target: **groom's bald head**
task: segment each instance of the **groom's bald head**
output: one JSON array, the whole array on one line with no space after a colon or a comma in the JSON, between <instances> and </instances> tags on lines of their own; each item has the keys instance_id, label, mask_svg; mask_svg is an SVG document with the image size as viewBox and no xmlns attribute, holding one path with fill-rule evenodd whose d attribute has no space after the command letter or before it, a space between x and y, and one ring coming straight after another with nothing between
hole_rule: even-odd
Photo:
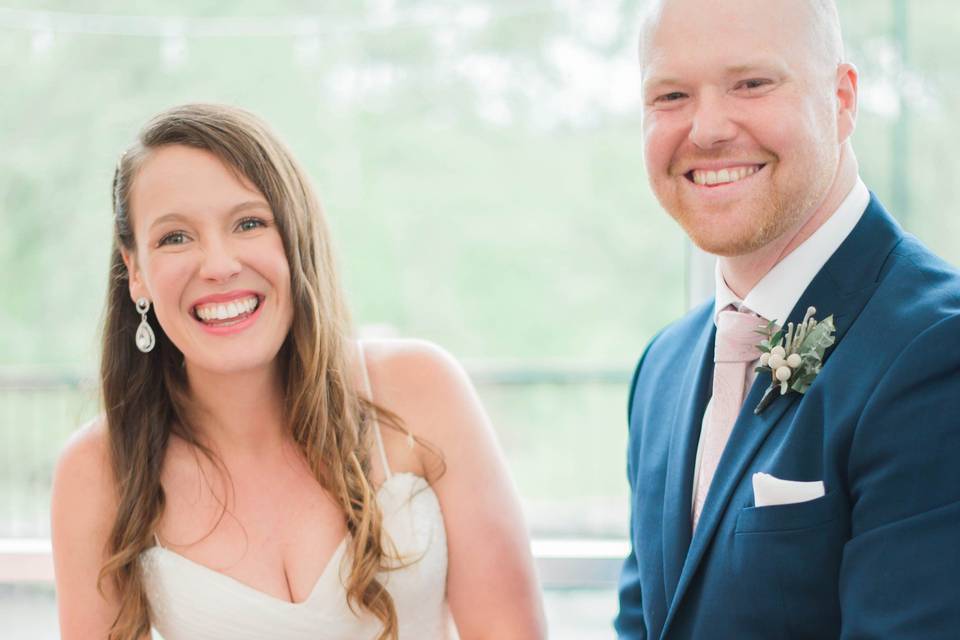
<instances>
[{"instance_id":1,"label":"groom's bald head","mask_svg":"<svg viewBox=\"0 0 960 640\"><path fill-rule=\"evenodd\" d=\"M845 58L839 15L835 0L649 0L646 7L639 47L641 67L645 66L645 61L650 52L649 47L657 26L664 20L669 18L667 11L676 16L682 16L687 12L695 11L707 4L714 6L726 4L742 13L745 5L760 3L766 12L774 11L780 16L783 26L795 36L794 41L803 48L811 63L819 66L821 71L828 70L832 73ZM698 43L689 43L694 47Z\"/></svg>"}]
</instances>

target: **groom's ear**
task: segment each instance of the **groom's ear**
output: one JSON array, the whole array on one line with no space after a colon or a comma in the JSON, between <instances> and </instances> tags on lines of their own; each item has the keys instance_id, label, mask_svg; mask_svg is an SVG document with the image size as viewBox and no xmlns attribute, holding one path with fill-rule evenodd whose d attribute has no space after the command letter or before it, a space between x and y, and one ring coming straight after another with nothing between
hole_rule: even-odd
<instances>
[{"instance_id":1,"label":"groom's ear","mask_svg":"<svg viewBox=\"0 0 960 640\"><path fill-rule=\"evenodd\" d=\"M849 63L843 63L838 66L835 87L836 94L838 143L843 144L851 137L855 129L858 104L858 72L855 66Z\"/></svg>"}]
</instances>

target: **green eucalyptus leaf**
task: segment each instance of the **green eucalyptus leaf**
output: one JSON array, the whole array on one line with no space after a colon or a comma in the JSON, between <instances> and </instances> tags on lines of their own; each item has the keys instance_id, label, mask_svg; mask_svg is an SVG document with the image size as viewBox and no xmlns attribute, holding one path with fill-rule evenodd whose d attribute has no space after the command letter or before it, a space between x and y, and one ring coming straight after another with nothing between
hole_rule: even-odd
<instances>
[{"instance_id":1,"label":"green eucalyptus leaf","mask_svg":"<svg viewBox=\"0 0 960 640\"><path fill-rule=\"evenodd\" d=\"M833 321L833 317L830 316L823 321L816 324L806 335L800 348L801 353L813 352L822 357L826 349L833 345L835 341L835 327Z\"/></svg>"}]
</instances>

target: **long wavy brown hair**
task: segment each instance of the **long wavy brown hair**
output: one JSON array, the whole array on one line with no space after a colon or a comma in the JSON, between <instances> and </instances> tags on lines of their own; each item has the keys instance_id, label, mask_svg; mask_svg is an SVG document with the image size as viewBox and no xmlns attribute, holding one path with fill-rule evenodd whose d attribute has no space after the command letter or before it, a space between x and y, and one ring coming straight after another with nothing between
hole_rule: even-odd
<instances>
[{"instance_id":1,"label":"long wavy brown hair","mask_svg":"<svg viewBox=\"0 0 960 640\"><path fill-rule=\"evenodd\" d=\"M160 474L171 433L177 435L213 461L217 456L201 442L191 420L191 398L181 354L151 316L157 340L155 349L147 355L136 350L134 336L140 319L129 297L128 275L121 252L136 255L129 196L141 165L153 150L166 145L185 145L211 152L262 192L273 211L290 267L293 314L292 326L278 356L284 391L286 424L321 486L339 503L347 526L351 564L345 587L351 609L371 612L384 626L378 640L397 640L398 626L394 602L376 575L398 566L391 545L383 535L382 518L370 480L371 423L363 418L376 412L394 427L404 430L397 417L365 400L355 388L349 365L350 320L339 284L327 228L319 203L304 173L290 153L262 121L244 110L220 105L192 104L169 109L146 123L134 145L124 153L116 169L113 184L114 234L102 346L101 387L119 508L108 541L108 559L99 573L98 588L109 579L119 597L119 612L111 628L108 640L137 640L150 629L150 615L139 562L140 554L154 544L153 537L166 505Z\"/></svg>"}]
</instances>

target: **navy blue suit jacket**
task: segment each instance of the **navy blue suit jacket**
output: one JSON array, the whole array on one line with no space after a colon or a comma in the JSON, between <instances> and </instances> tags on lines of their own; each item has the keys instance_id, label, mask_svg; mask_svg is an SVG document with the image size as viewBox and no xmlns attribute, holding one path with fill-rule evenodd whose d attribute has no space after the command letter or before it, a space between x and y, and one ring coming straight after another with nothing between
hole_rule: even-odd
<instances>
[{"instance_id":1,"label":"navy blue suit jacket","mask_svg":"<svg viewBox=\"0 0 960 640\"><path fill-rule=\"evenodd\" d=\"M873 196L863 218L806 289L787 321L798 322L809 305L817 308L816 318L835 316L837 343L827 353L824 368L806 394L779 397L759 416L753 412L770 380L762 374L750 390L721 459L695 534L691 537L692 476L702 418L712 387L713 302L694 310L653 338L635 372L629 411L628 475L631 488L631 552L622 569L617 633L624 639L952 639L960 639L960 274L903 231ZM810 502L755 508L751 476L764 471L782 479L825 482L826 495Z\"/></svg>"}]
</instances>

